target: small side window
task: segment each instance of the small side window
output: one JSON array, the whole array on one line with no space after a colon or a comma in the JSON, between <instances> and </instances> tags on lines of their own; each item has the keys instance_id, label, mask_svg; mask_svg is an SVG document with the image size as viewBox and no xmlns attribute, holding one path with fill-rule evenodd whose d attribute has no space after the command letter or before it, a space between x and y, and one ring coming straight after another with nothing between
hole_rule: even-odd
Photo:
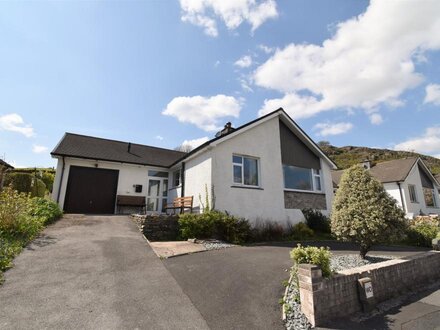
<instances>
[{"instance_id":1,"label":"small side window","mask_svg":"<svg viewBox=\"0 0 440 330\"><path fill-rule=\"evenodd\" d=\"M418 203L417 195L415 185L410 185L412 184L408 185L409 193L410 197L410 201L413 203Z\"/></svg>"}]
</instances>

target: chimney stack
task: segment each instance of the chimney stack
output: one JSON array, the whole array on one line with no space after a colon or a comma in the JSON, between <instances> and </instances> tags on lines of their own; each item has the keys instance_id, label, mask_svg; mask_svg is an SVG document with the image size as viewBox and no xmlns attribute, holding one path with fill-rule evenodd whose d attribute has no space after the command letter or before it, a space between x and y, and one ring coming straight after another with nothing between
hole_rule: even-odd
<instances>
[{"instance_id":1,"label":"chimney stack","mask_svg":"<svg viewBox=\"0 0 440 330\"><path fill-rule=\"evenodd\" d=\"M217 137L222 136L234 131L235 129L234 127L233 129L231 122L227 122L222 130L216 133L215 137Z\"/></svg>"}]
</instances>

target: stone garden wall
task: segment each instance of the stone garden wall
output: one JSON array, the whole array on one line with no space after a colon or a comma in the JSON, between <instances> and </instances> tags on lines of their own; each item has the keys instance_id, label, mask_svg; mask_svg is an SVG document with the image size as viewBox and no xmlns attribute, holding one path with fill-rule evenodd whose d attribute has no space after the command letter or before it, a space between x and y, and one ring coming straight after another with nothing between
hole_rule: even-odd
<instances>
[{"instance_id":1,"label":"stone garden wall","mask_svg":"<svg viewBox=\"0 0 440 330\"><path fill-rule=\"evenodd\" d=\"M300 291L301 307L303 312L314 326L323 326L329 320L333 318L344 317L363 310L361 299L362 292L358 288L358 279L370 277L373 290L373 296L370 300L373 305L397 296L433 281L440 279L440 251L430 251L413 256L391 260L342 271L327 279L323 278L319 266L304 264L299 265L298 275Z\"/></svg>"},{"instance_id":2,"label":"stone garden wall","mask_svg":"<svg viewBox=\"0 0 440 330\"><path fill-rule=\"evenodd\" d=\"M144 235L148 240L153 241L176 241L179 231L178 219L178 215L134 215L133 218Z\"/></svg>"}]
</instances>

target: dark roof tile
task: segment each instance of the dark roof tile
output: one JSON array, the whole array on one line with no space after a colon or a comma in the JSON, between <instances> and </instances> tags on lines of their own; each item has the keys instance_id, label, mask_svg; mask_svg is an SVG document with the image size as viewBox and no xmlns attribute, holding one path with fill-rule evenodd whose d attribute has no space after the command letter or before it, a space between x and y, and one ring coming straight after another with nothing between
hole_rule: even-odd
<instances>
[{"instance_id":1,"label":"dark roof tile","mask_svg":"<svg viewBox=\"0 0 440 330\"><path fill-rule=\"evenodd\" d=\"M60 142L55 148L51 154L55 156L66 156L79 158L92 159L116 162L163 167L168 167L176 161L184 156L184 152L131 143L130 152L129 149L129 143L125 142L87 136L70 133L66 133Z\"/></svg>"}]
</instances>

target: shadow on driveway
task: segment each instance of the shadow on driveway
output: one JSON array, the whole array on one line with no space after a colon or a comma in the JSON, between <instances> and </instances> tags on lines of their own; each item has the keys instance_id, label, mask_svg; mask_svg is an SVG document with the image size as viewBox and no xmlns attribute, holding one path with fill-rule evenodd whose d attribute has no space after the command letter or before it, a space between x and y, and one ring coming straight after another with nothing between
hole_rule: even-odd
<instances>
[{"instance_id":1,"label":"shadow on driveway","mask_svg":"<svg viewBox=\"0 0 440 330\"><path fill-rule=\"evenodd\" d=\"M163 261L165 265L205 319L211 329L285 329L281 319L281 309L279 301L285 291L282 282L289 278L289 270L292 264L289 255L290 250L298 244L295 242L280 242L251 245L207 252L167 259ZM421 253L427 249L407 247L378 247L371 254L392 255L401 257ZM304 245L329 246L333 253L358 253L357 247L350 243L330 242L300 243Z\"/></svg>"}]
</instances>

